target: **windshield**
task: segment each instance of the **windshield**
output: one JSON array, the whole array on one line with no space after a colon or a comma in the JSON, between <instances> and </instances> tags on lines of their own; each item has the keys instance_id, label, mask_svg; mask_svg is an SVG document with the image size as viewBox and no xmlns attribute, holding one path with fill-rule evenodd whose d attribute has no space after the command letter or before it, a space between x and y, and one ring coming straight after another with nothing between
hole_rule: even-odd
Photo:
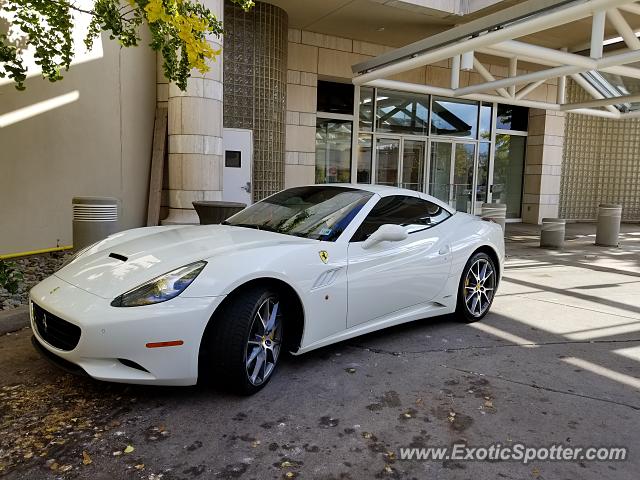
<instances>
[{"instance_id":1,"label":"windshield","mask_svg":"<svg viewBox=\"0 0 640 480\"><path fill-rule=\"evenodd\" d=\"M373 194L369 192L346 187L311 186L288 189L271 196L255 204L227 219L223 224L264 230L318 240L335 241Z\"/></svg>"}]
</instances>

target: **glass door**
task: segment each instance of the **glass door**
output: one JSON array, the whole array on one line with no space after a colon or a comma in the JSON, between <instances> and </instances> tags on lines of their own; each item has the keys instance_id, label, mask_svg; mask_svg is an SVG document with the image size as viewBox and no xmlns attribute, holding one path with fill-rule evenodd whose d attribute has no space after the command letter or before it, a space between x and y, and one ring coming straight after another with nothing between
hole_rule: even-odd
<instances>
[{"instance_id":1,"label":"glass door","mask_svg":"<svg viewBox=\"0 0 640 480\"><path fill-rule=\"evenodd\" d=\"M429 172L429 194L445 202L462 212L473 213L472 197L473 189L476 147L476 143L433 141L431 145L431 150Z\"/></svg>"},{"instance_id":2,"label":"glass door","mask_svg":"<svg viewBox=\"0 0 640 480\"><path fill-rule=\"evenodd\" d=\"M451 204L451 197L450 199L452 181L451 174L453 143L447 142L439 142L433 141L431 147L428 193L433 196L446 203Z\"/></svg>"},{"instance_id":3,"label":"glass door","mask_svg":"<svg viewBox=\"0 0 640 480\"><path fill-rule=\"evenodd\" d=\"M473 213L472 195L473 189L475 155L476 143L455 143L455 149L453 173L453 185L452 206L459 211L469 213Z\"/></svg>"},{"instance_id":4,"label":"glass door","mask_svg":"<svg viewBox=\"0 0 640 480\"><path fill-rule=\"evenodd\" d=\"M376 140L376 176L375 183L382 185L398 186L399 182L399 167L398 169L400 154L400 139L390 138L384 138L378 137Z\"/></svg>"},{"instance_id":5,"label":"glass door","mask_svg":"<svg viewBox=\"0 0 640 480\"><path fill-rule=\"evenodd\" d=\"M426 148L426 142L422 140L407 139L403 139L402 162L402 187L408 189L424 192L424 167Z\"/></svg>"}]
</instances>

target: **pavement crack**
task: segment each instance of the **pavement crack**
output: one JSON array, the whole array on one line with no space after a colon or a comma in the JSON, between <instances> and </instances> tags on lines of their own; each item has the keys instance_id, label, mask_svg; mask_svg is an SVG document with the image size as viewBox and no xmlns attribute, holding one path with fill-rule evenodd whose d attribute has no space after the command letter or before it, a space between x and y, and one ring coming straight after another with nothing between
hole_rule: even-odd
<instances>
[{"instance_id":1,"label":"pavement crack","mask_svg":"<svg viewBox=\"0 0 640 480\"><path fill-rule=\"evenodd\" d=\"M509 383L532 388L548 392L576 397L626 407L637 411L640 410L640 406L630 404L604 398L553 388L508 378L501 375L494 375L481 373L461 368L441 364L440 366L443 368L452 370L480 377L485 377L503 381Z\"/></svg>"},{"instance_id":2,"label":"pavement crack","mask_svg":"<svg viewBox=\"0 0 640 480\"><path fill-rule=\"evenodd\" d=\"M429 349L413 351L394 351L357 344L349 344L348 346L354 348L368 351L372 353L389 355L398 357L404 355L415 355L429 353L446 353L450 352L480 349L496 349L501 348L550 346L576 344L606 344L629 343L640 342L640 338L636 339L608 340L572 340L560 341L540 342L518 343L509 343L494 345L469 345L460 347L440 348Z\"/></svg>"}]
</instances>

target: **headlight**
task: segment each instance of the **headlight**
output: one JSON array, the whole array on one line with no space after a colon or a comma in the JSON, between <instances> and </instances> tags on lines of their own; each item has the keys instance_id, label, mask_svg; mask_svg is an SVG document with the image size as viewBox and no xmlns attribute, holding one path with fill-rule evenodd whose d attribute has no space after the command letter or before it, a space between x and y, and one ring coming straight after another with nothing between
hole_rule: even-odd
<instances>
[{"instance_id":1,"label":"headlight","mask_svg":"<svg viewBox=\"0 0 640 480\"><path fill-rule=\"evenodd\" d=\"M148 305L159 303L169 300L179 295L191 284L206 265L206 261L200 261L179 268L154 279L119 296L111 302L111 306L118 307L130 307Z\"/></svg>"}]
</instances>

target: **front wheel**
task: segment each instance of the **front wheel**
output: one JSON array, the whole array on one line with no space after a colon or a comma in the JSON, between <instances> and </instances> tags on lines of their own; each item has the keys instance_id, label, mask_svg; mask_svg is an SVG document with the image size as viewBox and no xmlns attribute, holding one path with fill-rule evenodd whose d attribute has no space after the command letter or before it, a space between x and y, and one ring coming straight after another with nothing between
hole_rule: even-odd
<instances>
[{"instance_id":1,"label":"front wheel","mask_svg":"<svg viewBox=\"0 0 640 480\"><path fill-rule=\"evenodd\" d=\"M273 375L277 366L283 339L283 307L279 293L268 288L256 287L247 290L236 296L214 316L211 333L206 340L209 354L205 360L213 376L209 380L215 382L222 380L228 387L242 394L252 394L263 388Z\"/></svg>"},{"instance_id":2,"label":"front wheel","mask_svg":"<svg viewBox=\"0 0 640 480\"><path fill-rule=\"evenodd\" d=\"M493 301L497 285L497 275L496 266L490 256L479 251L470 258L464 268L460 283L458 292L456 314L458 318L465 322L469 323L481 320L488 312Z\"/></svg>"}]
</instances>

